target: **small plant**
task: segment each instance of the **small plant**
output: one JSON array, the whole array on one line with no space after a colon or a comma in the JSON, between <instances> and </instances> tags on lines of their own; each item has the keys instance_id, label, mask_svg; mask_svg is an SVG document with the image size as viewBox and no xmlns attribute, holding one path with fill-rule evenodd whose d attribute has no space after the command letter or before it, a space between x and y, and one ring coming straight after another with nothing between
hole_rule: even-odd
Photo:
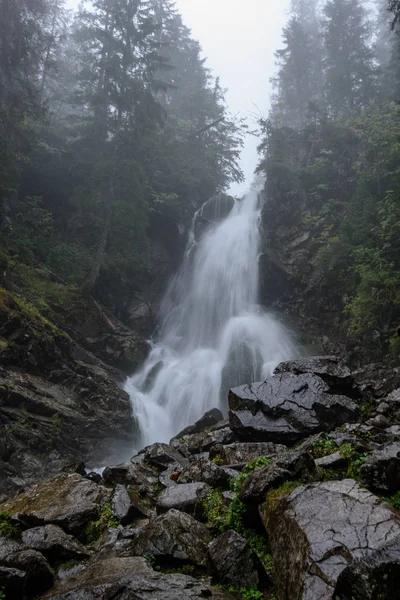
<instances>
[{"instance_id":1,"label":"small plant","mask_svg":"<svg viewBox=\"0 0 400 600\"><path fill-rule=\"evenodd\" d=\"M12 519L6 511L0 511L0 536L11 538L18 538L21 534L21 530L19 526L12 524Z\"/></svg>"},{"instance_id":2,"label":"small plant","mask_svg":"<svg viewBox=\"0 0 400 600\"><path fill-rule=\"evenodd\" d=\"M387 503L394 507L395 509L400 510L400 490L390 497L384 499Z\"/></svg>"},{"instance_id":3,"label":"small plant","mask_svg":"<svg viewBox=\"0 0 400 600\"><path fill-rule=\"evenodd\" d=\"M239 596L240 596L241 600L262 600L264 596L263 597L263 593L253 588L243 588L239 589L232 587L228 587L228 591Z\"/></svg>"},{"instance_id":4,"label":"small plant","mask_svg":"<svg viewBox=\"0 0 400 600\"><path fill-rule=\"evenodd\" d=\"M221 455L222 454L216 454L216 456L210 461L213 463L217 465L218 466L222 466L224 463L224 461Z\"/></svg>"},{"instance_id":5,"label":"small plant","mask_svg":"<svg viewBox=\"0 0 400 600\"><path fill-rule=\"evenodd\" d=\"M0 600L6 600L6 596L3 590L0 590Z\"/></svg>"},{"instance_id":6,"label":"small plant","mask_svg":"<svg viewBox=\"0 0 400 600\"><path fill-rule=\"evenodd\" d=\"M315 459L316 458L321 458L332 454L337 451L338 447L336 443L330 439L323 440L325 439L319 439L314 442L312 446L311 451Z\"/></svg>"},{"instance_id":7,"label":"small plant","mask_svg":"<svg viewBox=\"0 0 400 600\"><path fill-rule=\"evenodd\" d=\"M360 477L360 468L364 463L368 455L367 453L361 453L356 450L350 443L344 443L340 448L340 455L347 460L347 471L345 475L352 478L357 479Z\"/></svg>"},{"instance_id":8,"label":"small plant","mask_svg":"<svg viewBox=\"0 0 400 600\"><path fill-rule=\"evenodd\" d=\"M103 532L108 528L113 527L117 527L119 524L117 520L112 513L111 505L108 503L102 507L98 521L93 521L89 523L86 529L85 536L86 542L88 545L92 544L99 539Z\"/></svg>"}]
</instances>

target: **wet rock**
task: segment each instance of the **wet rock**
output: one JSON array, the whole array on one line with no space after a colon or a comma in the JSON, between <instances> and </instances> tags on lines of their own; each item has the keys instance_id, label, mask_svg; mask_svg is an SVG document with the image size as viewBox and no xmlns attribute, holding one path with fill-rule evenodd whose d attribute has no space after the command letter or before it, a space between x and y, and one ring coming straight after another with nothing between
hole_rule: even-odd
<instances>
[{"instance_id":1,"label":"wet rock","mask_svg":"<svg viewBox=\"0 0 400 600\"><path fill-rule=\"evenodd\" d=\"M400 489L400 443L397 442L385 445L382 449L374 451L366 460L360 469L363 482L374 491L384 494L391 494Z\"/></svg>"},{"instance_id":2,"label":"wet rock","mask_svg":"<svg viewBox=\"0 0 400 600\"><path fill-rule=\"evenodd\" d=\"M26 591L29 597L33 597L51 588L54 582L54 575L47 561L42 554L34 550L25 550L23 551L9 555L3 562L6 567L19 570L26 573Z\"/></svg>"},{"instance_id":3,"label":"wet rock","mask_svg":"<svg viewBox=\"0 0 400 600\"><path fill-rule=\"evenodd\" d=\"M349 368L341 362L340 358L333 356L319 356L306 358L280 363L273 374L280 374L286 372L290 372L298 375L308 373L317 375L327 383L331 390L337 393L351 396L353 391L352 386L353 376Z\"/></svg>"},{"instance_id":4,"label":"wet rock","mask_svg":"<svg viewBox=\"0 0 400 600\"><path fill-rule=\"evenodd\" d=\"M123 525L127 524L134 518L135 510L132 504L131 499L126 488L122 485L118 484L115 489L111 502L111 507L113 516Z\"/></svg>"},{"instance_id":5,"label":"wet rock","mask_svg":"<svg viewBox=\"0 0 400 600\"><path fill-rule=\"evenodd\" d=\"M312 600L316 598L333 600L335 596L335 586L341 573L357 560L366 561L372 553L400 540L400 528L399 517L384 503L353 480L341 480L298 487L289 495L278 500L272 501L268 511L267 529L274 557L276 581L279 597L283 600Z\"/></svg>"},{"instance_id":6,"label":"wet rock","mask_svg":"<svg viewBox=\"0 0 400 600\"><path fill-rule=\"evenodd\" d=\"M7 512L14 518L29 526L34 526L46 524L54 524L58 525L68 532L79 537L83 532L88 522L98 519L101 506L109 500L111 491L90 481L75 473L71 474L62 473L32 486L8 502L3 504L2 509Z\"/></svg>"},{"instance_id":7,"label":"wet rock","mask_svg":"<svg viewBox=\"0 0 400 600\"><path fill-rule=\"evenodd\" d=\"M122 582L111 587L104 596L104 600L158 600L161 598L164 600L202 600L207 597L211 600L234 600L237 598L225 590L215 588L207 585L189 576L177 574L162 575L158 573L152 573L136 577L130 578Z\"/></svg>"},{"instance_id":8,"label":"wet rock","mask_svg":"<svg viewBox=\"0 0 400 600\"><path fill-rule=\"evenodd\" d=\"M210 486L205 483L199 482L194 483L180 484L176 486L166 488L159 496L157 500L157 512L162 513L167 511L170 509L176 509L191 514L201 514L201 502L211 491Z\"/></svg>"},{"instance_id":9,"label":"wet rock","mask_svg":"<svg viewBox=\"0 0 400 600\"><path fill-rule=\"evenodd\" d=\"M45 599L86 600L96 600L105 598L105 592L113 583L118 582L129 576L139 576L145 573L151 573L151 569L148 563L144 558L138 557L125 557L117 558L113 557L105 560L93 560L84 568L74 573L61 582L58 582L54 589L44 597Z\"/></svg>"},{"instance_id":10,"label":"wet rock","mask_svg":"<svg viewBox=\"0 0 400 600\"><path fill-rule=\"evenodd\" d=\"M124 485L136 490L142 496L152 498L154 495L154 486L158 480L158 474L143 461L134 463L130 461L119 465L107 467L103 473L103 478L105 482L114 486L118 484Z\"/></svg>"},{"instance_id":11,"label":"wet rock","mask_svg":"<svg viewBox=\"0 0 400 600\"><path fill-rule=\"evenodd\" d=\"M172 443L175 448L180 448L183 443L190 454L198 454L204 452L208 452L217 444L230 444L236 441L236 436L229 426L226 426L222 428L211 429L205 432L188 436L185 437L179 440L174 440Z\"/></svg>"},{"instance_id":12,"label":"wet rock","mask_svg":"<svg viewBox=\"0 0 400 600\"><path fill-rule=\"evenodd\" d=\"M165 514L159 516L148 524L139 534L133 546L134 550L137 554L151 556L165 563L176 561L187 562L202 567L206 567L208 563L207 546L212 539L206 527L188 514L172 509Z\"/></svg>"},{"instance_id":13,"label":"wet rock","mask_svg":"<svg viewBox=\"0 0 400 600\"><path fill-rule=\"evenodd\" d=\"M81 560L89 556L87 549L73 537L67 534L59 527L55 525L45 525L47 526L31 528L22 533L22 540L27 548L33 549L39 551L49 560L50 564L55 564L70 560Z\"/></svg>"},{"instance_id":14,"label":"wet rock","mask_svg":"<svg viewBox=\"0 0 400 600\"><path fill-rule=\"evenodd\" d=\"M353 386L355 390L365 396L372 396L376 398L381 398L400 388L400 368L387 368L386 366L379 364L370 364L354 372L353 371L354 381Z\"/></svg>"},{"instance_id":15,"label":"wet rock","mask_svg":"<svg viewBox=\"0 0 400 600\"><path fill-rule=\"evenodd\" d=\"M207 459L191 460L188 468L181 474L178 480L180 484L195 482L204 482L213 487L225 487L229 486L229 483L232 476L228 471Z\"/></svg>"},{"instance_id":16,"label":"wet rock","mask_svg":"<svg viewBox=\"0 0 400 600\"><path fill-rule=\"evenodd\" d=\"M240 500L249 504L258 504L263 501L266 493L271 489L277 488L286 481L300 479L311 479L315 471L315 461L309 452L292 450L278 457L268 465L260 469L255 470L243 483L239 496Z\"/></svg>"},{"instance_id":17,"label":"wet rock","mask_svg":"<svg viewBox=\"0 0 400 600\"><path fill-rule=\"evenodd\" d=\"M335 600L399 600L400 596L400 547L399 540L397 539L392 543L388 544L381 549L376 550L368 555L365 560L357 560L350 566L343 570L339 576L334 595Z\"/></svg>"},{"instance_id":18,"label":"wet rock","mask_svg":"<svg viewBox=\"0 0 400 600\"><path fill-rule=\"evenodd\" d=\"M269 442L250 442L246 443L238 443L226 445L215 445L210 451L210 458L212 459L218 456L223 464L228 465L240 464L247 463L261 456L272 456L286 451L287 447L283 445Z\"/></svg>"},{"instance_id":19,"label":"wet rock","mask_svg":"<svg viewBox=\"0 0 400 600\"><path fill-rule=\"evenodd\" d=\"M248 588L258 588L261 583L265 585L267 578L266 573L259 559L252 550L246 540L235 531L227 531L211 542L208 547L209 555L214 569L219 581L227 585L232 586L237 589Z\"/></svg>"},{"instance_id":20,"label":"wet rock","mask_svg":"<svg viewBox=\"0 0 400 600\"><path fill-rule=\"evenodd\" d=\"M329 455L316 459L315 462L318 467L329 469L339 469L346 466L347 462L346 458L343 458L340 452L336 452Z\"/></svg>"},{"instance_id":21,"label":"wet rock","mask_svg":"<svg viewBox=\"0 0 400 600\"><path fill-rule=\"evenodd\" d=\"M389 422L386 416L382 414L379 414L374 417L366 421L366 425L369 426L380 429L384 429L388 427L389 427Z\"/></svg>"},{"instance_id":22,"label":"wet rock","mask_svg":"<svg viewBox=\"0 0 400 600\"><path fill-rule=\"evenodd\" d=\"M169 465L176 463L186 467L188 463L186 459L176 450L167 444L157 443L144 449L144 459L146 463L161 470L167 469Z\"/></svg>"},{"instance_id":23,"label":"wet rock","mask_svg":"<svg viewBox=\"0 0 400 600\"><path fill-rule=\"evenodd\" d=\"M174 436L173 440L182 438L188 435L198 434L202 432L206 429L223 421L223 416L220 410L216 408L214 408L204 414L196 423L192 425L187 427L175 436Z\"/></svg>"},{"instance_id":24,"label":"wet rock","mask_svg":"<svg viewBox=\"0 0 400 600\"><path fill-rule=\"evenodd\" d=\"M330 431L345 423L357 420L359 416L359 410L356 404L345 396L333 395L329 393L329 388L323 380L314 374L309 373L298 375L286 372L272 377L263 382L237 388L229 391L230 422L231 427L240 437L254 441L269 441L277 443L292 444L315 433L323 431Z\"/></svg>"},{"instance_id":25,"label":"wet rock","mask_svg":"<svg viewBox=\"0 0 400 600\"><path fill-rule=\"evenodd\" d=\"M0 588L4 593L6 598L11 598L19 599L24 597L25 593L27 576L26 572L13 568L9 568L0 566Z\"/></svg>"}]
</instances>

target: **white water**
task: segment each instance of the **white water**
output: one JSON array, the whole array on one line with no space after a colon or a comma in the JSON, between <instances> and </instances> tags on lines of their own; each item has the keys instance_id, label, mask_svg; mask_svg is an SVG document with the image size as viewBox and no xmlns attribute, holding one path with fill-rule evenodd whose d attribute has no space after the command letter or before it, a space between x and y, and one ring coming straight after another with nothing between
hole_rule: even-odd
<instances>
[{"instance_id":1,"label":"white water","mask_svg":"<svg viewBox=\"0 0 400 600\"><path fill-rule=\"evenodd\" d=\"M153 345L149 356L142 369L127 381L125 388L130 395L139 432L136 445L141 447L157 441L167 441L185 427L193 423L211 408L217 407L227 413L227 392L230 387L264 379L271 374L277 364L292 357L296 350L287 330L270 315L263 313L258 305L258 264L260 237L260 211L257 192L250 192L243 201L237 202L227 217L218 223L210 225L197 242L194 235L198 224L195 216L184 263L170 286L162 305L160 314L161 324L159 339Z\"/></svg>"}]
</instances>

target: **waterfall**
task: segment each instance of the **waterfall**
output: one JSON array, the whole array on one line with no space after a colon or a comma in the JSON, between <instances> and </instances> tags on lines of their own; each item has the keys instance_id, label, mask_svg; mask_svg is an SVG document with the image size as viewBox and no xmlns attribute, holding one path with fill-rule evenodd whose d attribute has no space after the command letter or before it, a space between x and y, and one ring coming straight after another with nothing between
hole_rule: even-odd
<instances>
[{"instance_id":1,"label":"waterfall","mask_svg":"<svg viewBox=\"0 0 400 600\"><path fill-rule=\"evenodd\" d=\"M258 304L258 264L260 240L260 220L261 212L257 192L252 191L241 201L232 202L233 207L224 205L222 212L218 201L214 205L215 213L206 203L195 216L183 264L169 287L160 310L160 332L142 369L128 380L125 387L130 396L140 438L135 442L138 447L158 441L167 441L185 427L193 423L208 410L217 407L227 413L227 392L230 387L264 379L271 374L277 364L292 357L296 349L289 333L273 316L262 312ZM224 218L220 212L229 213Z\"/></svg>"}]
</instances>

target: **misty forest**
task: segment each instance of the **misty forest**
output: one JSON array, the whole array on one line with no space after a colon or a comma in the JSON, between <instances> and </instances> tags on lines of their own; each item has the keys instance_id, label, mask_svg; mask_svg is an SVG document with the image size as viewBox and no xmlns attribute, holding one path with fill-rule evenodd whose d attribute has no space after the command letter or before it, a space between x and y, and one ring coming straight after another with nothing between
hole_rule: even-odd
<instances>
[{"instance_id":1,"label":"misty forest","mask_svg":"<svg viewBox=\"0 0 400 600\"><path fill-rule=\"evenodd\" d=\"M231 110L223 79L218 78L173 0L84 0L73 8L64 0L0 0L0 600L400 600L400 0L290 0L272 74L261 51L254 67L272 90L254 119ZM243 156L248 138L258 140L258 159L252 181L244 181Z\"/></svg>"}]
</instances>

